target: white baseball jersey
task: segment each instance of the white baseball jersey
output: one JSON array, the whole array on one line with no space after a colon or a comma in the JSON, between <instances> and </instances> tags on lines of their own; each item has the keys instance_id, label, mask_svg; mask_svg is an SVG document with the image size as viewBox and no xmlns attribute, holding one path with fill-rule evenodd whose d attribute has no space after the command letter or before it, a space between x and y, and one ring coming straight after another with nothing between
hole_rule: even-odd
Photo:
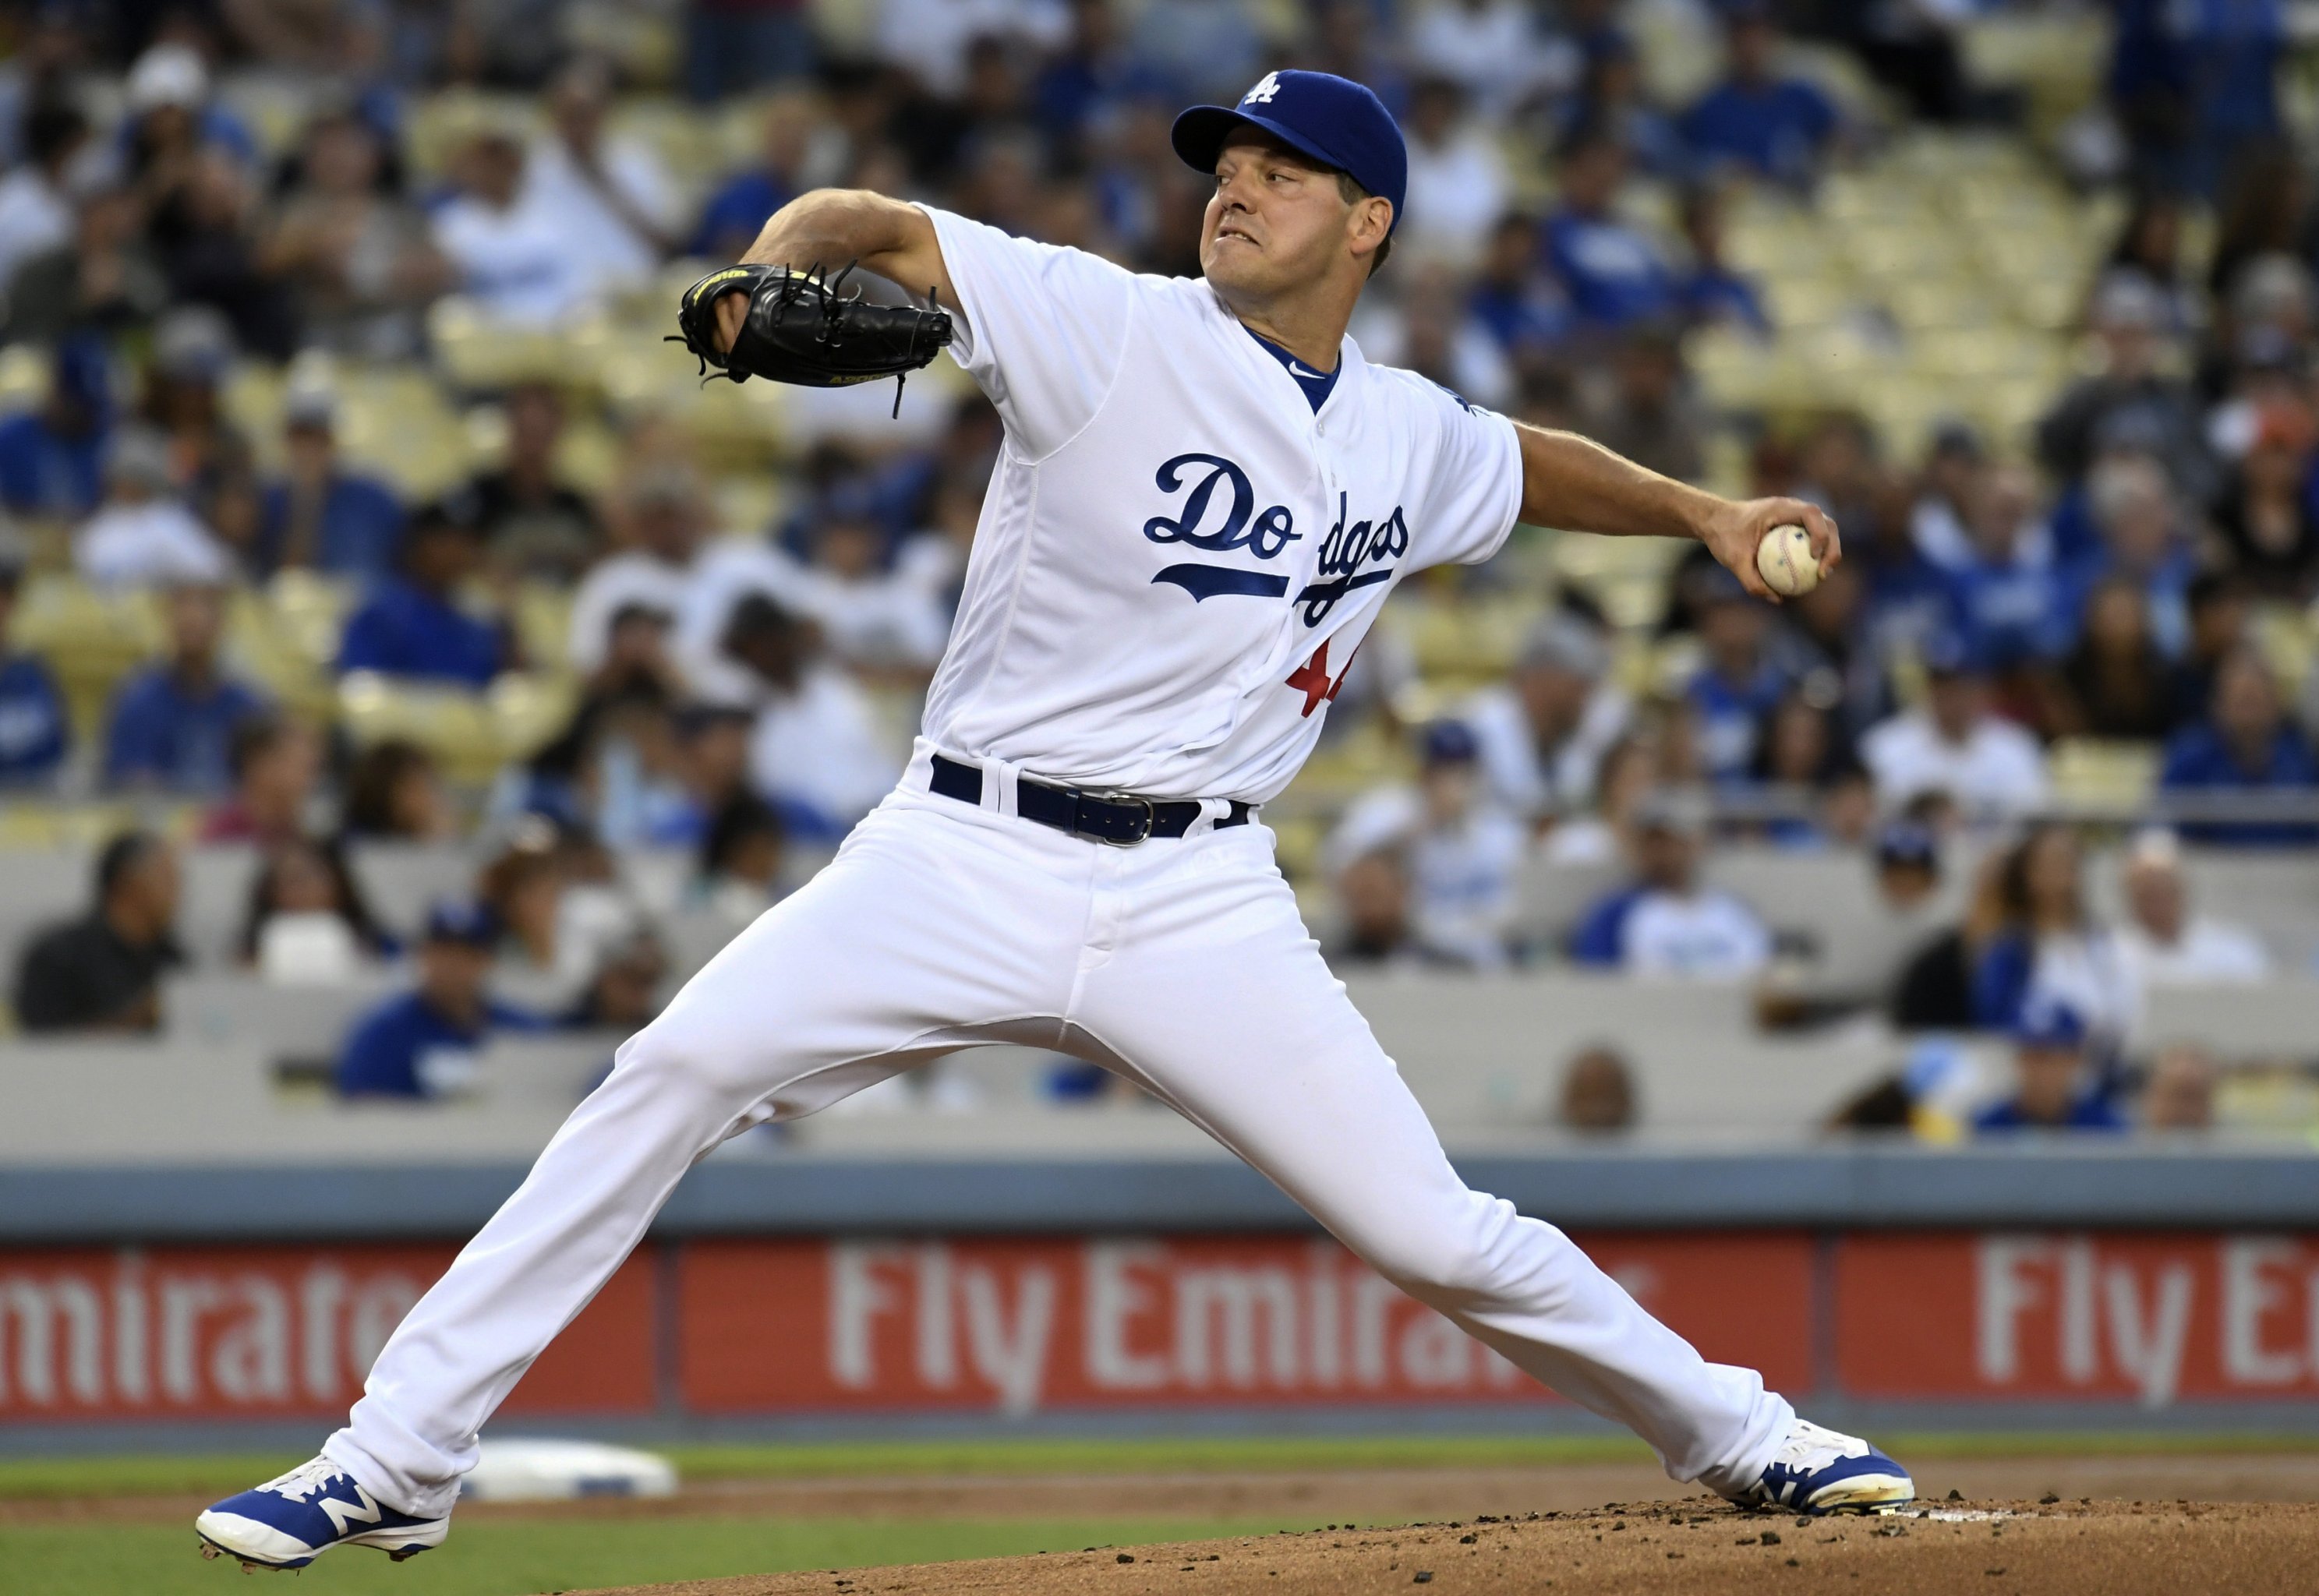
<instances>
[{"instance_id":1,"label":"white baseball jersey","mask_svg":"<svg viewBox=\"0 0 2319 1596\"><path fill-rule=\"evenodd\" d=\"M1007 1042L1058 1047L1127 1076L1270 1177L1366 1261L1532 1375L1645 1435L1675 1477L1735 1493L1755 1483L1793 1426L1793 1410L1752 1371L1707 1363L1556 1230L1464 1185L1399 1072L1319 954L1262 825L1201 828L1140 847L1112 848L930 791L923 757L811 881L763 913L618 1050L615 1068L546 1149L532 1176L414 1309L374 1361L362 1401L325 1452L380 1501L428 1517L449 1512L485 1421L528 1366L605 1283L683 1174L713 1147L756 1123L802 1116L957 1048ZM1520 477L1513 428L1409 374L1367 366L1350 342L1317 415L1290 370L1231 317L1205 284L1146 277L934 212L966 321L953 350L1001 410L1007 437L981 518L955 634L927 707L927 740L952 753L1044 777L1164 797L1268 798L1310 751L1330 698L1394 579L1425 564L1490 555L1515 519Z\"/></svg>"},{"instance_id":2,"label":"white baseball jersey","mask_svg":"<svg viewBox=\"0 0 2319 1596\"><path fill-rule=\"evenodd\" d=\"M986 225L928 208L964 316L951 351L994 401L1005 422L1006 441L987 494L952 640L925 710L925 736L953 756L999 758L1048 780L1164 798L1223 798L1261 803L1282 790L1312 750L1333 690L1396 580L1427 565L1487 559L1514 526L1521 497L1520 454L1511 423L1412 373L1368 365L1347 338L1335 386L1316 413L1290 373L1240 324L1206 282L1134 275L1088 253L1020 240Z\"/></svg>"}]
</instances>

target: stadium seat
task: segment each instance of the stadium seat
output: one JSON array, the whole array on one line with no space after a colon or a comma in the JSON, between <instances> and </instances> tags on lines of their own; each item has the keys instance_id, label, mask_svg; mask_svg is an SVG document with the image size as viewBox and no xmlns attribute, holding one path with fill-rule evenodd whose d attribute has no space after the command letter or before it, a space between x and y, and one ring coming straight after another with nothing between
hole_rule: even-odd
<instances>
[{"instance_id":1,"label":"stadium seat","mask_svg":"<svg viewBox=\"0 0 2319 1596\"><path fill-rule=\"evenodd\" d=\"M351 672L339 681L338 698L340 719L358 745L394 737L407 738L431 751L451 780L477 787L488 783L506 762L528 756L560 730L571 713L576 690L567 677L544 672L508 672L483 692L393 680L370 672Z\"/></svg>"},{"instance_id":2,"label":"stadium seat","mask_svg":"<svg viewBox=\"0 0 2319 1596\"><path fill-rule=\"evenodd\" d=\"M277 985L245 973L220 972L173 977L162 983L162 1010L166 1032L172 1042L191 1041L205 1046L236 1044L257 1050L267 1059L334 1058L352 1025L365 1012L403 984L400 978L383 972L340 985Z\"/></svg>"},{"instance_id":3,"label":"stadium seat","mask_svg":"<svg viewBox=\"0 0 2319 1596\"><path fill-rule=\"evenodd\" d=\"M92 588L73 575L51 574L31 577L23 590L12 632L14 645L44 655L54 671L71 715L77 737L86 742L99 735L107 699L118 681L140 662L159 651L165 642L160 613L150 595L140 591L106 591Z\"/></svg>"},{"instance_id":4,"label":"stadium seat","mask_svg":"<svg viewBox=\"0 0 2319 1596\"><path fill-rule=\"evenodd\" d=\"M2070 737L2057 742L2048 753L2048 771L2055 803L2072 813L2130 817L2144 810L2155 790L2160 751L2150 744Z\"/></svg>"},{"instance_id":5,"label":"stadium seat","mask_svg":"<svg viewBox=\"0 0 2319 1596\"><path fill-rule=\"evenodd\" d=\"M423 923L430 906L440 899L471 897L482 860L465 845L365 839L356 842L349 850L348 863L374 915L398 935L412 935Z\"/></svg>"}]
</instances>

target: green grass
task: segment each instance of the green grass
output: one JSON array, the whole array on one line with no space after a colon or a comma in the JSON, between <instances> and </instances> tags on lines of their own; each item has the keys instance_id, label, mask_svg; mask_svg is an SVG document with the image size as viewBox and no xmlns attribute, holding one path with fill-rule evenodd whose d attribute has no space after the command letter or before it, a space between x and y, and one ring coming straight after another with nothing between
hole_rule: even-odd
<instances>
[{"instance_id":1,"label":"green grass","mask_svg":"<svg viewBox=\"0 0 2319 1596\"><path fill-rule=\"evenodd\" d=\"M191 1527L86 1523L55 1527L0 1527L0 1586L14 1596L502 1596L739 1574L984 1557L1245 1534L1314 1525L1149 1519L1003 1521L753 1521L739 1518L483 1520L460 1525L444 1546L399 1566L379 1553L356 1547L327 1555L291 1582L266 1573L246 1578L235 1563L201 1559Z\"/></svg>"},{"instance_id":2,"label":"green grass","mask_svg":"<svg viewBox=\"0 0 2319 1596\"><path fill-rule=\"evenodd\" d=\"M284 1596L393 1591L393 1596L493 1596L753 1573L990 1556L1310 1528L1312 1523L1178 1520L1012 1520L753 1519L726 1516L534 1519L476 1516L461 1524L447 1546L404 1568L361 1549L332 1555L306 1573ZM1073 1474L1621 1463L1647 1462L1646 1450L1629 1438L1426 1436L1066 1438L844 1442L663 1448L687 1479ZM0 1523L0 1590L11 1596L77 1596L120 1591L147 1596L257 1591L230 1564L198 1559L189 1522ZM0 1459L0 1498L21 1502L101 1494L216 1496L245 1487L301 1461L290 1456L217 1455ZM2181 1455L2314 1449L2318 1438L2044 1432L2037 1435L1933 1434L1884 1438L1902 1457Z\"/></svg>"},{"instance_id":3,"label":"green grass","mask_svg":"<svg viewBox=\"0 0 2319 1596\"><path fill-rule=\"evenodd\" d=\"M1350 1468L1482 1467L1648 1461L1642 1444L1625 1437L1390 1436L1110 1438L1006 1438L654 1447L672 1459L687 1480L1215 1472ZM0 1501L108 1494L225 1494L272 1476L304 1459L294 1455L148 1455L0 1459ZM2305 1451L2319 1448L2319 1436L2071 1432L2000 1434L1936 1433L1879 1436L1878 1439L1902 1456L2155 1456Z\"/></svg>"}]
</instances>

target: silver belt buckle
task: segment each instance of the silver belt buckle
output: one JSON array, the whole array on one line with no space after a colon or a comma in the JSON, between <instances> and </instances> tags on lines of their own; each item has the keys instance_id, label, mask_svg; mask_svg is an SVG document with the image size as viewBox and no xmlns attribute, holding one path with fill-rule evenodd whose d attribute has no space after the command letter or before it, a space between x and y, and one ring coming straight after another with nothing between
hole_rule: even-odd
<instances>
[{"instance_id":1,"label":"silver belt buckle","mask_svg":"<svg viewBox=\"0 0 2319 1596\"><path fill-rule=\"evenodd\" d=\"M1122 791L1087 791L1083 789L1078 794L1080 798L1104 803L1141 806L1142 813L1141 828L1133 836L1123 838L1093 835L1083 831L1079 834L1105 845L1120 847L1134 846L1150 838L1156 822L1156 807L1153 800L1143 796Z\"/></svg>"}]
</instances>

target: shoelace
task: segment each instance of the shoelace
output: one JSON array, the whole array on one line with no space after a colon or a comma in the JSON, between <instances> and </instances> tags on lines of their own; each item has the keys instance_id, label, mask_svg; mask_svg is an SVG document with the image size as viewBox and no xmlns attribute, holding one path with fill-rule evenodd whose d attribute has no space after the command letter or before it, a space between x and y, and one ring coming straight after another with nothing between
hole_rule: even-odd
<instances>
[{"instance_id":1,"label":"shoelace","mask_svg":"<svg viewBox=\"0 0 2319 1596\"><path fill-rule=\"evenodd\" d=\"M258 1488L283 1496L293 1501L304 1501L323 1492L333 1480L342 1476L342 1471L326 1459L317 1457Z\"/></svg>"},{"instance_id":2,"label":"shoelace","mask_svg":"<svg viewBox=\"0 0 2319 1596\"><path fill-rule=\"evenodd\" d=\"M1815 1466L1840 1458L1864 1455L1865 1445L1847 1437L1815 1425L1801 1422L1775 1452L1774 1462L1797 1468Z\"/></svg>"}]
</instances>

